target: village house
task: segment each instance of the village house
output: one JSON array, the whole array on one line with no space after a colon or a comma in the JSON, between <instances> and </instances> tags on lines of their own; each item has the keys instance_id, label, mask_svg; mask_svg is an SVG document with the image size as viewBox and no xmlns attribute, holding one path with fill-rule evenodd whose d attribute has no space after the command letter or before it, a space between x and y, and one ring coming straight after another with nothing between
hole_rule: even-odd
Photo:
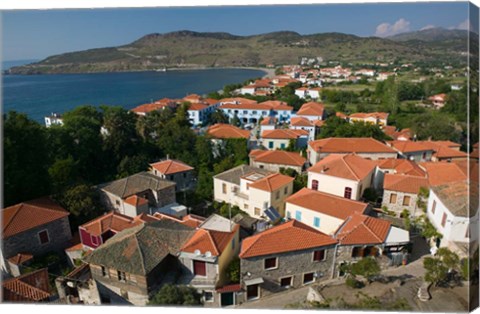
<instances>
[{"instance_id":1,"label":"village house","mask_svg":"<svg viewBox=\"0 0 480 314\"><path fill-rule=\"evenodd\" d=\"M311 121L322 120L326 119L326 113L324 109L324 105L320 103L313 102L310 102L303 104L296 114L297 117L302 117L306 118Z\"/></svg>"},{"instance_id":2,"label":"village house","mask_svg":"<svg viewBox=\"0 0 480 314\"><path fill-rule=\"evenodd\" d=\"M137 114L137 115L144 116L149 112L162 110L168 107L172 108L176 108L178 106L178 102L182 100L174 99L164 98L154 102L140 105L130 110L133 112Z\"/></svg>"},{"instance_id":3,"label":"village house","mask_svg":"<svg viewBox=\"0 0 480 314\"><path fill-rule=\"evenodd\" d=\"M225 304L225 294L222 305L222 294L215 291L228 283L228 279L226 275L226 270L232 260L237 257L240 250L239 233L240 226L221 216L214 214L206 219L196 230L192 236L181 248L178 257L183 269L179 282L193 286L202 294L204 305L210 307L215 307L228 305L232 304Z\"/></svg>"},{"instance_id":4,"label":"village house","mask_svg":"<svg viewBox=\"0 0 480 314\"><path fill-rule=\"evenodd\" d=\"M431 102L435 109L439 109L445 106L446 100L447 95L443 93L441 94L437 94L429 97L428 100Z\"/></svg>"},{"instance_id":5,"label":"village house","mask_svg":"<svg viewBox=\"0 0 480 314\"><path fill-rule=\"evenodd\" d=\"M468 178L467 174L469 165L459 162L445 163L447 162L425 162L423 163L419 163L419 167L426 172L430 187L431 186L436 186L458 181L467 180Z\"/></svg>"},{"instance_id":6,"label":"village house","mask_svg":"<svg viewBox=\"0 0 480 314\"><path fill-rule=\"evenodd\" d=\"M350 123L356 122L360 122L369 123L382 126L386 126L389 114L384 112L373 112L371 113L354 113L350 115L349 114L349 119Z\"/></svg>"},{"instance_id":7,"label":"village house","mask_svg":"<svg viewBox=\"0 0 480 314\"><path fill-rule=\"evenodd\" d=\"M302 117L292 117L290 122L289 129L296 130L304 130L308 132L309 133L308 137L308 141L312 141L315 140L315 136L317 132L324 123L326 121L322 120L309 120L308 118Z\"/></svg>"},{"instance_id":8,"label":"village house","mask_svg":"<svg viewBox=\"0 0 480 314\"><path fill-rule=\"evenodd\" d=\"M23 263L28 262L37 256L41 256L47 253L54 252L62 252L68 245L72 237L68 217L70 213L48 197L43 197L36 199L24 202L2 209L2 246L0 252L0 271L16 275L20 274L20 268Z\"/></svg>"},{"instance_id":9,"label":"village house","mask_svg":"<svg viewBox=\"0 0 480 314\"><path fill-rule=\"evenodd\" d=\"M442 234L442 238L437 240L436 247L446 247L456 252L462 257L470 256L469 252L470 248L478 245L478 229L475 225L478 221L478 182L470 182L463 180L461 181L456 181L432 187L430 191L427 208L427 217L440 234Z\"/></svg>"},{"instance_id":10,"label":"village house","mask_svg":"<svg viewBox=\"0 0 480 314\"><path fill-rule=\"evenodd\" d=\"M260 79L253 82L252 83L242 87L240 90L240 94L245 95L250 94L248 95L261 96L267 96L273 93L274 89L274 87L270 79L266 78L264 79Z\"/></svg>"},{"instance_id":11,"label":"village house","mask_svg":"<svg viewBox=\"0 0 480 314\"><path fill-rule=\"evenodd\" d=\"M390 137L395 141L408 141L412 140L412 133L410 129L409 128L405 128L401 130L397 130L395 126L390 126L384 125L383 127L382 125L382 130L386 135Z\"/></svg>"},{"instance_id":12,"label":"village house","mask_svg":"<svg viewBox=\"0 0 480 314\"><path fill-rule=\"evenodd\" d=\"M383 160L377 160L377 169L376 173L374 177L374 188L379 191L383 189L384 182L384 178L385 174L398 174L416 176L422 177L426 177L426 172L418 165L413 161L405 159L387 159Z\"/></svg>"},{"instance_id":13,"label":"village house","mask_svg":"<svg viewBox=\"0 0 480 314\"><path fill-rule=\"evenodd\" d=\"M48 268L44 268L10 279L3 278L2 287L2 293L0 293L0 303L30 303L49 302L53 296L50 290Z\"/></svg>"},{"instance_id":14,"label":"village house","mask_svg":"<svg viewBox=\"0 0 480 314\"><path fill-rule=\"evenodd\" d=\"M280 172L281 167L285 169L290 168L294 170L299 174L305 170L306 166L307 160L298 153L296 152L290 152L278 150L271 151L257 150L252 150L249 155L250 161L250 165L254 167L262 169L266 169L275 172Z\"/></svg>"},{"instance_id":15,"label":"village house","mask_svg":"<svg viewBox=\"0 0 480 314\"><path fill-rule=\"evenodd\" d=\"M314 100L320 99L321 87L310 87L312 88L305 87L301 87L296 89L295 90L295 96L296 94L299 98L304 99L308 98Z\"/></svg>"},{"instance_id":16,"label":"village house","mask_svg":"<svg viewBox=\"0 0 480 314\"><path fill-rule=\"evenodd\" d=\"M375 70L371 69L360 69L354 72L355 75L361 75L371 77L375 76L376 72Z\"/></svg>"},{"instance_id":17,"label":"village house","mask_svg":"<svg viewBox=\"0 0 480 314\"><path fill-rule=\"evenodd\" d=\"M326 234L330 235L334 234L347 218L355 213L366 214L371 210L368 204L327 193L306 188L303 189L292 195L286 201L286 218L300 221Z\"/></svg>"},{"instance_id":18,"label":"village house","mask_svg":"<svg viewBox=\"0 0 480 314\"><path fill-rule=\"evenodd\" d=\"M393 72L379 72L377 76L377 81L384 81L386 80L391 76L397 75Z\"/></svg>"},{"instance_id":19,"label":"village house","mask_svg":"<svg viewBox=\"0 0 480 314\"><path fill-rule=\"evenodd\" d=\"M194 172L194 168L182 162L183 161L169 159L167 155L167 159L155 163L151 163L149 172L159 177L176 183L176 191L181 191L190 190L194 189L196 184L196 180Z\"/></svg>"},{"instance_id":20,"label":"village house","mask_svg":"<svg viewBox=\"0 0 480 314\"><path fill-rule=\"evenodd\" d=\"M309 160L312 165L315 164L322 159L331 154L343 154L354 153L363 158L375 160L382 159L397 158L397 151L379 141L372 138L327 138L308 142L308 151L307 151Z\"/></svg>"},{"instance_id":21,"label":"village house","mask_svg":"<svg viewBox=\"0 0 480 314\"><path fill-rule=\"evenodd\" d=\"M216 109L220 104L218 100L210 98L204 98L200 96L195 94L191 94L183 98L181 102L185 103L185 102L189 103L188 106L187 112L189 120L192 126L196 127L203 124L208 118Z\"/></svg>"},{"instance_id":22,"label":"village house","mask_svg":"<svg viewBox=\"0 0 480 314\"><path fill-rule=\"evenodd\" d=\"M218 202L223 202L237 206L254 218L266 218L274 222L284 216L285 212L285 199L293 193L293 184L294 178L267 170L244 165L241 165L214 176L214 200Z\"/></svg>"},{"instance_id":23,"label":"village house","mask_svg":"<svg viewBox=\"0 0 480 314\"><path fill-rule=\"evenodd\" d=\"M64 276L60 276L55 279L55 284L58 295L58 299L57 303L64 304L74 304L101 305L102 302L96 283L92 278L89 264L83 263Z\"/></svg>"},{"instance_id":24,"label":"village house","mask_svg":"<svg viewBox=\"0 0 480 314\"><path fill-rule=\"evenodd\" d=\"M468 154L460 150L461 145L450 141L418 141L423 145L433 150L432 161L445 161L450 162L454 160L468 160Z\"/></svg>"},{"instance_id":25,"label":"village house","mask_svg":"<svg viewBox=\"0 0 480 314\"><path fill-rule=\"evenodd\" d=\"M417 207L417 201L419 197L419 193L421 188L429 189L428 179L424 176L419 176L400 174L385 174L383 189L383 195L382 206L385 206L389 211L394 211L398 217L404 209L408 210L411 216L417 216L423 214L422 210Z\"/></svg>"},{"instance_id":26,"label":"village house","mask_svg":"<svg viewBox=\"0 0 480 314\"><path fill-rule=\"evenodd\" d=\"M430 161L434 152L434 150L429 146L425 145L421 142L411 141L392 141L386 143L399 153L399 157L417 162L421 162Z\"/></svg>"},{"instance_id":27,"label":"village house","mask_svg":"<svg viewBox=\"0 0 480 314\"><path fill-rule=\"evenodd\" d=\"M54 113L52 112L50 116L48 116L44 117L45 122L45 126L48 128L52 126L53 125L63 125L63 119L60 114Z\"/></svg>"},{"instance_id":28,"label":"village house","mask_svg":"<svg viewBox=\"0 0 480 314\"><path fill-rule=\"evenodd\" d=\"M276 129L277 121L277 119L272 117L267 117L263 119L262 120L260 123L260 134L267 130L272 130Z\"/></svg>"},{"instance_id":29,"label":"village house","mask_svg":"<svg viewBox=\"0 0 480 314\"><path fill-rule=\"evenodd\" d=\"M375 161L365 159L355 154L340 155L334 154L326 157L310 168L308 170L308 188L355 200L360 200L364 192L367 188L373 187L374 178L377 164Z\"/></svg>"},{"instance_id":30,"label":"village house","mask_svg":"<svg viewBox=\"0 0 480 314\"><path fill-rule=\"evenodd\" d=\"M220 100L221 105L218 108L231 120L236 117L244 124L257 124L261 118L273 117L277 118L279 122L289 122L292 115L293 107L289 106L284 102L278 101L267 101L262 103L258 103L253 101L231 101L225 102L224 100Z\"/></svg>"},{"instance_id":31,"label":"village house","mask_svg":"<svg viewBox=\"0 0 480 314\"><path fill-rule=\"evenodd\" d=\"M177 256L183 246L195 233L194 229L172 220L162 220L150 223L144 223L122 231L86 256L85 260L89 265L92 277L95 282L103 303L122 304L145 305L150 299L161 287L165 283L182 274L182 265L178 260Z\"/></svg>"},{"instance_id":32,"label":"village house","mask_svg":"<svg viewBox=\"0 0 480 314\"><path fill-rule=\"evenodd\" d=\"M296 220L291 220L250 237L243 240L240 254L241 268L241 283L246 293L243 294L243 301L256 300L278 292L293 288L294 289L331 278L331 271L334 258L334 250L337 240Z\"/></svg>"},{"instance_id":33,"label":"village house","mask_svg":"<svg viewBox=\"0 0 480 314\"><path fill-rule=\"evenodd\" d=\"M186 215L186 207L176 203L175 188L175 182L169 181L147 172L141 172L128 177L110 182L98 185L97 188L100 192L102 204L109 210L114 210L127 216L134 217L142 213L151 214L159 212L175 215L180 217Z\"/></svg>"},{"instance_id":34,"label":"village house","mask_svg":"<svg viewBox=\"0 0 480 314\"><path fill-rule=\"evenodd\" d=\"M309 132L305 130L278 129L277 129L272 130L267 130L261 133L262 143L264 147L270 150L282 149L286 149L290 146L293 146L294 149L306 147L308 142Z\"/></svg>"},{"instance_id":35,"label":"village house","mask_svg":"<svg viewBox=\"0 0 480 314\"><path fill-rule=\"evenodd\" d=\"M207 131L207 135L215 142L220 142L224 139L232 139L237 138L250 139L250 131L241 129L235 126L228 124L224 124L218 123L209 127Z\"/></svg>"}]
</instances>

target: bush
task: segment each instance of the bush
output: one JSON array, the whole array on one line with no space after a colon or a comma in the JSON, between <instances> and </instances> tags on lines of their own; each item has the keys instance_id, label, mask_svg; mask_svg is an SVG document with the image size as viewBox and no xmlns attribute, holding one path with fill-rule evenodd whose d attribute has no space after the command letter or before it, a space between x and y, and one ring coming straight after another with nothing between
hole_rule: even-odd
<instances>
[{"instance_id":1,"label":"bush","mask_svg":"<svg viewBox=\"0 0 480 314\"><path fill-rule=\"evenodd\" d=\"M230 283L239 283L240 281L240 259L238 258L234 258L229 265L226 270L227 275L230 281Z\"/></svg>"},{"instance_id":2,"label":"bush","mask_svg":"<svg viewBox=\"0 0 480 314\"><path fill-rule=\"evenodd\" d=\"M372 188L368 188L364 190L363 197L366 201L373 202L375 202L377 199L377 195L376 191Z\"/></svg>"},{"instance_id":3,"label":"bush","mask_svg":"<svg viewBox=\"0 0 480 314\"><path fill-rule=\"evenodd\" d=\"M363 288L365 285L363 282L358 280L354 277L348 276L345 282L346 285L352 288L357 289Z\"/></svg>"},{"instance_id":4,"label":"bush","mask_svg":"<svg viewBox=\"0 0 480 314\"><path fill-rule=\"evenodd\" d=\"M364 258L363 258L359 261L353 264L349 265L349 273L355 276L358 275L362 276L367 277L379 274L380 272L380 267L375 259L371 257L366 257Z\"/></svg>"},{"instance_id":5,"label":"bush","mask_svg":"<svg viewBox=\"0 0 480 314\"><path fill-rule=\"evenodd\" d=\"M467 281L470 280L472 272L473 272L473 264L471 260L469 259L463 259L461 262L461 271L462 279Z\"/></svg>"},{"instance_id":6,"label":"bush","mask_svg":"<svg viewBox=\"0 0 480 314\"><path fill-rule=\"evenodd\" d=\"M149 301L148 305L201 305L201 297L195 288L187 286L178 286L171 284L166 284L160 289L158 293L154 295L152 299Z\"/></svg>"}]
</instances>

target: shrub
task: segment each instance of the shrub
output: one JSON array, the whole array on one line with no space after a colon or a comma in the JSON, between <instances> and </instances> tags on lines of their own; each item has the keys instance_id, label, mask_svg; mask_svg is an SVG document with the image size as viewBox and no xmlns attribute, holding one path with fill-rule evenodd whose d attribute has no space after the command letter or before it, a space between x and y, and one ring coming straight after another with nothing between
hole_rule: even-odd
<instances>
[{"instance_id":1,"label":"shrub","mask_svg":"<svg viewBox=\"0 0 480 314\"><path fill-rule=\"evenodd\" d=\"M230 283L239 283L240 281L240 259L238 258L234 258L229 265L226 270L227 275L230 281Z\"/></svg>"},{"instance_id":2,"label":"shrub","mask_svg":"<svg viewBox=\"0 0 480 314\"><path fill-rule=\"evenodd\" d=\"M357 289L363 288L365 286L363 282L358 280L354 277L350 276L348 276L345 282L346 285L352 288Z\"/></svg>"},{"instance_id":3,"label":"shrub","mask_svg":"<svg viewBox=\"0 0 480 314\"><path fill-rule=\"evenodd\" d=\"M151 305L201 305L201 297L195 288L187 286L178 286L171 284L165 284L153 297L148 304Z\"/></svg>"}]
</instances>

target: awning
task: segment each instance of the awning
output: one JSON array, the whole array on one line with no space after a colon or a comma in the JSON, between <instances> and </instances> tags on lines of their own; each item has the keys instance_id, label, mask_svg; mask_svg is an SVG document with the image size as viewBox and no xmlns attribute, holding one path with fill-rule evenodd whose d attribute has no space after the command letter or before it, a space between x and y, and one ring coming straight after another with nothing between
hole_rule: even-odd
<instances>
[{"instance_id":1,"label":"awning","mask_svg":"<svg viewBox=\"0 0 480 314\"><path fill-rule=\"evenodd\" d=\"M258 277L260 278L257 278L249 280L244 280L244 282L246 286L260 284L264 282L263 278L262 277Z\"/></svg>"},{"instance_id":2,"label":"awning","mask_svg":"<svg viewBox=\"0 0 480 314\"><path fill-rule=\"evenodd\" d=\"M280 214L277 211L274 207L268 207L264 212L267 217L273 222L274 222L281 218Z\"/></svg>"},{"instance_id":3,"label":"awning","mask_svg":"<svg viewBox=\"0 0 480 314\"><path fill-rule=\"evenodd\" d=\"M390 232L389 232L385 241L385 245L388 246L394 245L405 244L409 242L410 240L408 231L395 227L392 226L390 229Z\"/></svg>"}]
</instances>

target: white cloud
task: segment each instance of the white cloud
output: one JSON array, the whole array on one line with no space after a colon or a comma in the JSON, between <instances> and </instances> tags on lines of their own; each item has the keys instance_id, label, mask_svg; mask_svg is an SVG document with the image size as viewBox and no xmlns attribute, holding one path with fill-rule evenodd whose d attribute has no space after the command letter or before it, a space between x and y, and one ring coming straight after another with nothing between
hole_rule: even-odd
<instances>
[{"instance_id":1,"label":"white cloud","mask_svg":"<svg viewBox=\"0 0 480 314\"><path fill-rule=\"evenodd\" d=\"M473 27L468 18L467 19L459 24L456 28L456 29L465 30L473 29Z\"/></svg>"},{"instance_id":2,"label":"white cloud","mask_svg":"<svg viewBox=\"0 0 480 314\"><path fill-rule=\"evenodd\" d=\"M383 23L378 25L376 29L375 36L382 37L386 37L401 33L410 31L410 22L403 18L398 19L393 25L389 23Z\"/></svg>"},{"instance_id":3,"label":"white cloud","mask_svg":"<svg viewBox=\"0 0 480 314\"><path fill-rule=\"evenodd\" d=\"M420 30L426 30L435 28L437 26L435 26L431 24L430 24L428 25L427 25L421 28Z\"/></svg>"}]
</instances>

